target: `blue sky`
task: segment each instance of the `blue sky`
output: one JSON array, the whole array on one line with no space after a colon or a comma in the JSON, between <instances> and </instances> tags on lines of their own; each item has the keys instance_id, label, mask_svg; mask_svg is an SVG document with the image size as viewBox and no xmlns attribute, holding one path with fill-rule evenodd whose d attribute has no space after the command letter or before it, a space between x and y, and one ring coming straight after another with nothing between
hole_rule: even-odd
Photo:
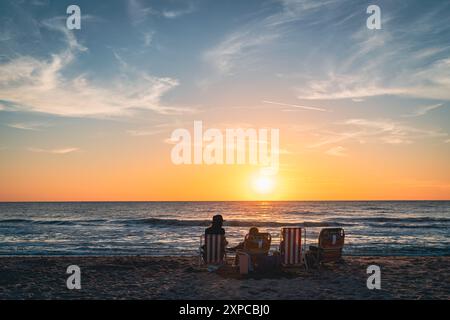
<instances>
[{"instance_id":1,"label":"blue sky","mask_svg":"<svg viewBox=\"0 0 450 320\"><path fill-rule=\"evenodd\" d=\"M371 1L323 0L218 1L186 0L151 1L137 0L111 1L52 1L48 0L12 1L2 0L0 6L0 152L12 162L16 157L44 153L57 155L88 151L109 139L116 139L129 146L137 147L136 138L146 137L145 145L158 150L174 128L191 125L194 119L206 121L209 126L268 126L282 128L281 135L287 137L284 147L288 152L306 154L317 152L330 158L351 157L353 150L368 148L405 147L416 153L425 153L448 160L450 141L450 1ZM65 27L66 9L71 4L80 5L82 17L81 30L70 31ZM376 3L381 9L382 30L368 30L366 7ZM441 185L448 186L447 174Z\"/></svg>"},{"instance_id":2,"label":"blue sky","mask_svg":"<svg viewBox=\"0 0 450 320\"><path fill-rule=\"evenodd\" d=\"M37 1L1 1L1 58L3 70L8 67L51 68L52 56L64 60L54 71L63 81L88 81L91 88L112 90L115 81L122 76L132 85L148 76L153 78L154 94L182 108L203 103L202 90L208 89L207 97L231 83L241 86L243 90L258 87L287 102L294 102L298 99L317 100L357 99L388 95L446 102L449 98L447 75L449 66L449 4L445 1L378 1L382 11L382 30L368 30L365 26L367 1L239 1L224 2L190 1L78 1L82 11L82 30L73 32L64 31L65 8L71 1ZM54 110L48 107L28 105L30 109L65 115L94 115L97 110ZM121 106L97 111L101 114L113 114L128 107ZM4 101L11 101L19 105L27 102L4 94ZM34 66L34 58L47 65ZM18 86L27 78L13 80Z\"/></svg>"}]
</instances>

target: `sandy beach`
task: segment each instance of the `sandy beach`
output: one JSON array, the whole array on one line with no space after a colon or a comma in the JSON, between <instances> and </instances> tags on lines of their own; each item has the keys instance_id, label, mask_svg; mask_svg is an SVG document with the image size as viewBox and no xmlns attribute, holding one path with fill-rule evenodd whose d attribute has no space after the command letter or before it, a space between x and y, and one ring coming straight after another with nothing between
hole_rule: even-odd
<instances>
[{"instance_id":1,"label":"sandy beach","mask_svg":"<svg viewBox=\"0 0 450 320\"><path fill-rule=\"evenodd\" d=\"M344 263L325 266L320 270L286 269L276 274L241 276L230 265L215 273L210 273L203 267L199 267L197 257L135 257L0 257L0 299L7 299L446 299L450 299L450 257L345 257ZM366 286L366 267L372 263L381 267L381 290L368 290ZM68 290L66 286L66 268L73 264L81 267L81 290Z\"/></svg>"}]
</instances>

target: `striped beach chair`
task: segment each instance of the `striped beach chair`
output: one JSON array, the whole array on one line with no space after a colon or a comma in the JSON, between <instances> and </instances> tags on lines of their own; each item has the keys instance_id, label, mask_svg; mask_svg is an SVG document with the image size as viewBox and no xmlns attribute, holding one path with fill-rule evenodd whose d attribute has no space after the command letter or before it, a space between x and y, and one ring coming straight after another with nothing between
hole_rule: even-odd
<instances>
[{"instance_id":1,"label":"striped beach chair","mask_svg":"<svg viewBox=\"0 0 450 320\"><path fill-rule=\"evenodd\" d=\"M342 253L344 245L345 239L345 233L343 228L323 228L320 232L317 246L311 245L307 253L308 264L314 267L316 266L320 267L323 263L336 262L342 261Z\"/></svg>"},{"instance_id":2,"label":"striped beach chair","mask_svg":"<svg viewBox=\"0 0 450 320\"><path fill-rule=\"evenodd\" d=\"M225 243L225 236L217 234L205 234L200 237L200 253L199 262L202 262L207 265L218 265L225 264L226 258Z\"/></svg>"},{"instance_id":3,"label":"striped beach chair","mask_svg":"<svg viewBox=\"0 0 450 320\"><path fill-rule=\"evenodd\" d=\"M306 230L300 227L282 227L281 230L281 234L280 249L282 260L282 266L301 266L304 262L302 243L302 231L304 230L304 239L306 239Z\"/></svg>"}]
</instances>

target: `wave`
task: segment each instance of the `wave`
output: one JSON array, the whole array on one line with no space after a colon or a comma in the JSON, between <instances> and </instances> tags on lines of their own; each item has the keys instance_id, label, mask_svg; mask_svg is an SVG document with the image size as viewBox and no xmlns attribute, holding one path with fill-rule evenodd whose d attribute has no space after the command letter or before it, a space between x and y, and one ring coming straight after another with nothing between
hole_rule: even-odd
<instances>
[{"instance_id":1,"label":"wave","mask_svg":"<svg viewBox=\"0 0 450 320\"><path fill-rule=\"evenodd\" d=\"M333 227L366 226L377 228L445 228L450 222L450 218L433 218L423 217L399 218L377 217L360 217L356 218L339 218L316 221L283 222L271 221L233 220L224 221L224 227L273 227L293 226L312 227ZM70 220L66 219L62 220L16 219L4 219L0 220L0 225L24 224L39 225L51 225L64 226L87 225L118 224L133 226L131 225L168 226L193 227L206 227L210 225L211 220L194 220L172 219L147 218L135 219L117 219L113 220L103 219L74 219Z\"/></svg>"},{"instance_id":2,"label":"wave","mask_svg":"<svg viewBox=\"0 0 450 320\"><path fill-rule=\"evenodd\" d=\"M32 222L32 220L28 219L2 219L4 220L0 220L0 224L7 223L23 223Z\"/></svg>"},{"instance_id":3,"label":"wave","mask_svg":"<svg viewBox=\"0 0 450 320\"><path fill-rule=\"evenodd\" d=\"M45 220L23 219L6 219L0 220L0 224L28 224L51 225L62 225L60 226L87 224L113 224L136 225L167 226L194 227L206 227L211 224L211 220L192 220L170 219L146 218L140 219L119 219L115 220L97 219L69 220ZM334 221L316 221L312 222L308 221L300 222L282 222L260 221L238 220L230 220L224 222L224 227L275 227L292 226L315 227L340 226L348 226L354 224L346 223L342 223Z\"/></svg>"},{"instance_id":4,"label":"wave","mask_svg":"<svg viewBox=\"0 0 450 320\"><path fill-rule=\"evenodd\" d=\"M294 211L289 211L283 212L283 214L290 215L326 215L330 213L326 211L317 211L299 210L292 210Z\"/></svg>"},{"instance_id":5,"label":"wave","mask_svg":"<svg viewBox=\"0 0 450 320\"><path fill-rule=\"evenodd\" d=\"M347 223L341 223L329 221L311 222L307 222L309 221L295 223L291 222L282 222L260 221L238 220L229 220L224 222L224 227L253 227L251 226L260 227L274 227L293 226L316 227L335 226L339 226L352 225ZM132 224L140 224L160 226L187 226L195 227L193 226L204 227L209 226L212 222L209 220L189 220L169 219L147 218L142 219L120 220L114 220L113 223Z\"/></svg>"},{"instance_id":6,"label":"wave","mask_svg":"<svg viewBox=\"0 0 450 320\"><path fill-rule=\"evenodd\" d=\"M384 228L391 229L395 228L402 229L438 229L447 228L447 227L440 224L422 224L418 225L404 224L393 224L386 223L384 224L368 224L367 226L374 228Z\"/></svg>"},{"instance_id":7,"label":"wave","mask_svg":"<svg viewBox=\"0 0 450 320\"><path fill-rule=\"evenodd\" d=\"M24 219L3 219L1 220L0 221L0 225L5 224L28 224L51 225L76 225L88 223L103 223L109 221L105 219L95 219L61 220L46 220Z\"/></svg>"},{"instance_id":8,"label":"wave","mask_svg":"<svg viewBox=\"0 0 450 320\"><path fill-rule=\"evenodd\" d=\"M450 223L450 218L441 218L419 217L401 218L389 217L362 217L354 219L355 221L370 222L374 222L387 223L391 222L398 223L422 223L420 222L429 223ZM347 220L348 218L344 219Z\"/></svg>"}]
</instances>

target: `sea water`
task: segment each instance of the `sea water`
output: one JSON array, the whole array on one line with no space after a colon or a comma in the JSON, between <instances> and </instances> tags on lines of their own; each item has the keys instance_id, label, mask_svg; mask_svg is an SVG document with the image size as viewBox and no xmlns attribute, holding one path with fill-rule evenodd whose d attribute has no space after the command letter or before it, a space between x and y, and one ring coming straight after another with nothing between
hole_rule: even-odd
<instances>
[{"instance_id":1,"label":"sea water","mask_svg":"<svg viewBox=\"0 0 450 320\"><path fill-rule=\"evenodd\" d=\"M256 226L262 231L272 233L272 249L276 250L279 243L280 227L298 225L306 227L306 245L317 243L318 232L324 227L343 227L346 233L344 252L349 255L450 255L450 201L356 201L323 202L72 202L50 203L0 203L0 255L193 255L198 253L200 236L214 214L222 214L225 220L224 226L230 246L239 244L251 226Z\"/></svg>"}]
</instances>

